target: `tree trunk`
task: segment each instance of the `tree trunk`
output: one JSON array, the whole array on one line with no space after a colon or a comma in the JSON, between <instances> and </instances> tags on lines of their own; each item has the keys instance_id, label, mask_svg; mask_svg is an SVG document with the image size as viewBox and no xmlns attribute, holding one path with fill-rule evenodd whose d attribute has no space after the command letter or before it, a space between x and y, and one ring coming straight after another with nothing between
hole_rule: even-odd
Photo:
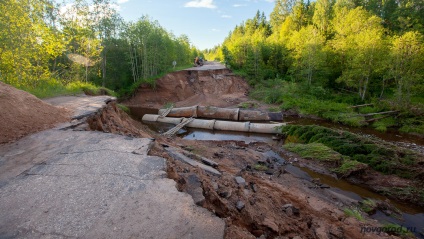
<instances>
[{"instance_id":1,"label":"tree trunk","mask_svg":"<svg viewBox=\"0 0 424 239\"><path fill-rule=\"evenodd\" d=\"M106 49L103 49L103 53L102 66L102 87L105 87L106 75L106 65L107 61L106 56Z\"/></svg>"},{"instance_id":2,"label":"tree trunk","mask_svg":"<svg viewBox=\"0 0 424 239\"><path fill-rule=\"evenodd\" d=\"M366 77L366 80L365 80L362 93L361 98L363 100L365 99L366 91L367 91L367 87L369 79L369 77Z\"/></svg>"}]
</instances>

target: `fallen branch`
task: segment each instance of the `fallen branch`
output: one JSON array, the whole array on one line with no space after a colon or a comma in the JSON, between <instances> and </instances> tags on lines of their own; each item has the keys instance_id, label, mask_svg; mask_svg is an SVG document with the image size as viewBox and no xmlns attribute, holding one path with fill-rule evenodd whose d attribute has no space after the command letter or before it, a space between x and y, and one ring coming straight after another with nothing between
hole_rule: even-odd
<instances>
[{"instance_id":1,"label":"fallen branch","mask_svg":"<svg viewBox=\"0 0 424 239\"><path fill-rule=\"evenodd\" d=\"M385 115L387 116L378 117L380 118L375 118L363 121L363 122L367 122L367 123L376 121L386 118L390 117L392 115Z\"/></svg>"},{"instance_id":2,"label":"fallen branch","mask_svg":"<svg viewBox=\"0 0 424 239\"><path fill-rule=\"evenodd\" d=\"M372 106L373 105L371 102L370 104L366 104L351 106L347 108L358 108L368 106Z\"/></svg>"},{"instance_id":3,"label":"fallen branch","mask_svg":"<svg viewBox=\"0 0 424 239\"><path fill-rule=\"evenodd\" d=\"M376 115L389 114L393 114L401 112L399 111L387 111L385 112L372 113L364 114L359 114L359 116L371 116Z\"/></svg>"},{"instance_id":4,"label":"fallen branch","mask_svg":"<svg viewBox=\"0 0 424 239\"><path fill-rule=\"evenodd\" d=\"M211 166L215 168L217 168L219 164L214 161L211 160L202 156L195 154L192 153L185 150L183 150L183 154L184 154L189 157L193 158L200 159L201 162L207 165Z\"/></svg>"},{"instance_id":5,"label":"fallen branch","mask_svg":"<svg viewBox=\"0 0 424 239\"><path fill-rule=\"evenodd\" d=\"M165 149L170 156L175 159L183 162L195 167L198 167L210 173L220 176L222 174L217 170L215 169L210 166L203 164L186 156L182 153L179 152L176 148L170 147L165 147Z\"/></svg>"}]
</instances>

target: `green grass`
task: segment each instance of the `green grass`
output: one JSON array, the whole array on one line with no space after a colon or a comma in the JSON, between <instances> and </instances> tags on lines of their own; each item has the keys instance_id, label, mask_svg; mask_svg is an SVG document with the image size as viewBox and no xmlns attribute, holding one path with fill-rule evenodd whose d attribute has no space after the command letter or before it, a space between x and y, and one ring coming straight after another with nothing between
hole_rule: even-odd
<instances>
[{"instance_id":1,"label":"green grass","mask_svg":"<svg viewBox=\"0 0 424 239\"><path fill-rule=\"evenodd\" d=\"M40 80L35 87L26 86L24 87L19 87L19 88L32 94L40 98L46 98L58 96L63 95L75 95L79 94L84 93L88 95L105 95L103 94L115 96L115 92L112 91L106 88L96 86L90 83L80 82L72 82L66 85L57 80L53 79L49 79L47 80Z\"/></svg>"},{"instance_id":2,"label":"green grass","mask_svg":"<svg viewBox=\"0 0 424 239\"><path fill-rule=\"evenodd\" d=\"M360 211L361 210L355 209L345 208L344 211L345 215L351 217L355 217L357 220L361 221L365 221L365 220Z\"/></svg>"},{"instance_id":3,"label":"green grass","mask_svg":"<svg viewBox=\"0 0 424 239\"><path fill-rule=\"evenodd\" d=\"M300 141L308 144L313 143L320 143L345 156L349 156L351 160L367 164L375 170L387 174L395 174L404 178L414 178L420 176L423 172L423 167L419 165L419 156L413 152L393 145L377 139L365 137L345 131L332 129L320 126L310 125L289 125L281 127L282 133L287 136L296 137ZM346 161L348 166L355 162Z\"/></svg>"},{"instance_id":4,"label":"green grass","mask_svg":"<svg viewBox=\"0 0 424 239\"><path fill-rule=\"evenodd\" d=\"M280 108L284 110L294 110L303 115L312 115L347 125L354 126L361 126L366 125L364 117L360 115L351 108L349 108L355 101L355 99L351 97L340 97L332 94L321 87L305 87L299 84L286 82L286 81L276 79L274 80L268 80L261 85L257 86L250 94L254 99L260 100L266 103L274 104L275 103L281 104ZM346 102L343 102L347 99L351 99Z\"/></svg>"},{"instance_id":5,"label":"green grass","mask_svg":"<svg viewBox=\"0 0 424 239\"><path fill-rule=\"evenodd\" d=\"M171 102L168 102L161 108L166 109L173 108L175 104Z\"/></svg>"},{"instance_id":6,"label":"green grass","mask_svg":"<svg viewBox=\"0 0 424 239\"><path fill-rule=\"evenodd\" d=\"M270 112L280 112L281 110L277 107L271 107L267 110Z\"/></svg>"},{"instance_id":7,"label":"green grass","mask_svg":"<svg viewBox=\"0 0 424 239\"><path fill-rule=\"evenodd\" d=\"M424 135L424 97L416 97L411 100L411 104L407 105L397 104L396 99L394 95L388 95L386 100L382 100L377 98L373 98L363 101L354 93L348 93L326 89L320 86L306 86L306 84L290 82L280 79L269 79L260 82L256 82L253 89L249 95L253 98L271 104L280 104L281 110L293 110L302 115L309 115L316 116L338 123L355 127L362 127L368 125L363 114L395 110L400 110L401 113L395 118L391 117L378 120L372 123L372 127L379 131L384 132L389 128L396 127L402 132L407 133L412 133ZM373 106L362 107L357 109L351 108L351 106L366 103L373 103Z\"/></svg>"},{"instance_id":8,"label":"green grass","mask_svg":"<svg viewBox=\"0 0 424 239\"><path fill-rule=\"evenodd\" d=\"M315 159L326 162L335 162L335 164L328 166L332 167L332 171L336 173L341 177L345 177L349 176L354 173L360 172L368 167L366 164L353 160L351 160L349 156L344 156L330 148L321 143L311 143L307 144L291 143L287 143L282 147L285 149L298 154L302 157L308 159Z\"/></svg>"},{"instance_id":9,"label":"green grass","mask_svg":"<svg viewBox=\"0 0 424 239\"><path fill-rule=\"evenodd\" d=\"M120 109L128 114L130 114L130 109L126 106L121 104L117 104L117 105Z\"/></svg>"},{"instance_id":10,"label":"green grass","mask_svg":"<svg viewBox=\"0 0 424 239\"><path fill-rule=\"evenodd\" d=\"M299 137L295 135L286 135L286 137L284 141L285 144L294 143L304 143L304 141L299 139Z\"/></svg>"},{"instance_id":11,"label":"green grass","mask_svg":"<svg viewBox=\"0 0 424 239\"><path fill-rule=\"evenodd\" d=\"M378 111L375 107L367 106L365 107L360 107L358 110L358 112L362 114L375 113Z\"/></svg>"},{"instance_id":12,"label":"green grass","mask_svg":"<svg viewBox=\"0 0 424 239\"><path fill-rule=\"evenodd\" d=\"M260 171L264 171L268 170L268 167L264 165L260 164L255 164L254 167L255 170Z\"/></svg>"},{"instance_id":13,"label":"green grass","mask_svg":"<svg viewBox=\"0 0 424 239\"><path fill-rule=\"evenodd\" d=\"M361 210L365 212L370 215L371 214L375 213L376 211L377 205L378 207L377 202L371 199L366 199L360 202Z\"/></svg>"},{"instance_id":14,"label":"green grass","mask_svg":"<svg viewBox=\"0 0 424 239\"><path fill-rule=\"evenodd\" d=\"M284 144L283 148L292 152L299 154L301 157L309 159L315 159L323 161L336 162L340 161L342 157L342 155L321 143L299 144L294 143Z\"/></svg>"},{"instance_id":15,"label":"green grass","mask_svg":"<svg viewBox=\"0 0 424 239\"><path fill-rule=\"evenodd\" d=\"M424 117L422 116L420 117L412 117L402 120L402 125L403 125L399 130L404 133L417 133L423 135L424 135Z\"/></svg>"},{"instance_id":16,"label":"green grass","mask_svg":"<svg viewBox=\"0 0 424 239\"><path fill-rule=\"evenodd\" d=\"M332 171L336 173L340 176L343 177L347 177L353 174L354 173L359 172L367 168L367 164L362 163L354 160L352 160L348 157L345 156L340 166L332 170Z\"/></svg>"},{"instance_id":17,"label":"green grass","mask_svg":"<svg viewBox=\"0 0 424 239\"><path fill-rule=\"evenodd\" d=\"M239 104L238 107L241 108L246 109L253 108L257 108L258 106L258 104L254 102L243 102Z\"/></svg>"},{"instance_id":18,"label":"green grass","mask_svg":"<svg viewBox=\"0 0 424 239\"><path fill-rule=\"evenodd\" d=\"M398 125L395 119L396 118L390 117L379 120L373 123L372 126L373 127L377 130L381 132L386 132L388 128Z\"/></svg>"}]
</instances>

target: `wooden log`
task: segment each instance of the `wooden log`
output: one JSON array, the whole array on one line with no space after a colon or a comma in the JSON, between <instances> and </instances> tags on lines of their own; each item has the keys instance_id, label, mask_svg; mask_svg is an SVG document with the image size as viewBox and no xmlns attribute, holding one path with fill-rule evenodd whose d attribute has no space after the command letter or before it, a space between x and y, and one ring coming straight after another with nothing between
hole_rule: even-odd
<instances>
[{"instance_id":1,"label":"wooden log","mask_svg":"<svg viewBox=\"0 0 424 239\"><path fill-rule=\"evenodd\" d=\"M368 106L374 105L371 103L369 104L365 104L359 105L351 106L348 108L358 108Z\"/></svg>"},{"instance_id":2,"label":"wooden log","mask_svg":"<svg viewBox=\"0 0 424 239\"><path fill-rule=\"evenodd\" d=\"M370 116L377 115L388 114L392 114L399 113L399 111L387 111L385 112L372 113L364 114L360 114L360 116Z\"/></svg>"},{"instance_id":3,"label":"wooden log","mask_svg":"<svg viewBox=\"0 0 424 239\"><path fill-rule=\"evenodd\" d=\"M362 122L367 122L367 123L376 121L386 118L390 117L392 115L388 115L380 117L367 120L366 120Z\"/></svg>"},{"instance_id":4,"label":"wooden log","mask_svg":"<svg viewBox=\"0 0 424 239\"><path fill-rule=\"evenodd\" d=\"M220 176L222 174L217 170L215 169L210 166L206 165L194 160L189 158L181 153L175 148L171 147L166 147L165 149L170 156L175 159L183 162L195 167L198 167L206 171L207 172Z\"/></svg>"},{"instance_id":5,"label":"wooden log","mask_svg":"<svg viewBox=\"0 0 424 239\"><path fill-rule=\"evenodd\" d=\"M197 154L195 154L185 150L183 150L183 154L184 154L189 157L194 158L199 160L203 163L207 165L211 166L215 168L217 168L219 164L217 163L216 162L204 157Z\"/></svg>"}]
</instances>

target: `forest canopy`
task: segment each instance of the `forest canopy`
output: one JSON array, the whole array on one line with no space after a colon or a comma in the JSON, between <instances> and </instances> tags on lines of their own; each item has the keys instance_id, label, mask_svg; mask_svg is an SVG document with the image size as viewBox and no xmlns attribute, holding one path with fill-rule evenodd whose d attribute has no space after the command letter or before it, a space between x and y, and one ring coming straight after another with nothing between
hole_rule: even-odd
<instances>
[{"instance_id":1,"label":"forest canopy","mask_svg":"<svg viewBox=\"0 0 424 239\"><path fill-rule=\"evenodd\" d=\"M263 13L258 12L253 18L247 20L234 28L222 44L206 51L206 57L224 61L233 69L244 75L252 85L264 84L264 80L279 78L287 81L301 84L307 87L319 87L332 90L354 91L361 101L375 97L394 96L400 104L407 105L417 97L424 95L424 2L420 0L321 0L314 1L292 0L276 0L274 9L268 22Z\"/></svg>"},{"instance_id":2,"label":"forest canopy","mask_svg":"<svg viewBox=\"0 0 424 239\"><path fill-rule=\"evenodd\" d=\"M0 80L41 97L51 96L50 92L57 92L64 87L79 90L83 87L101 86L114 90L121 96L130 94L142 83L155 84L155 79L173 69L173 61L182 69L190 65L196 56L204 56L209 60L217 60L223 62L236 73L246 78L252 87L250 96L269 103L277 103L279 109L317 116L337 122L357 126L370 124L383 131L392 126L397 126L404 132L424 133L424 1L420 0L275 0L274 9L269 18L259 11L253 17L237 25L220 45L201 52L192 45L186 35L176 36L146 15L133 22L125 22L116 10L116 4L111 0L70 0L58 5L55 0L1 0L0 8ZM393 116L365 120L363 115L380 111L399 112ZM361 108L359 113L348 108L353 104L375 103L373 107Z\"/></svg>"},{"instance_id":3,"label":"forest canopy","mask_svg":"<svg viewBox=\"0 0 424 239\"><path fill-rule=\"evenodd\" d=\"M52 0L1 0L0 5L0 59L0 80L19 88L30 89L46 85L68 85L77 82L89 82L107 87L114 90L121 90L130 86L135 82L144 81L150 78L164 73L172 67L172 62L176 61L179 66L187 66L199 52L191 43L186 35L177 36L166 30L156 21L144 16L135 22L125 22L116 10L116 4L109 0L77 0L66 3L58 4Z\"/></svg>"}]
</instances>

